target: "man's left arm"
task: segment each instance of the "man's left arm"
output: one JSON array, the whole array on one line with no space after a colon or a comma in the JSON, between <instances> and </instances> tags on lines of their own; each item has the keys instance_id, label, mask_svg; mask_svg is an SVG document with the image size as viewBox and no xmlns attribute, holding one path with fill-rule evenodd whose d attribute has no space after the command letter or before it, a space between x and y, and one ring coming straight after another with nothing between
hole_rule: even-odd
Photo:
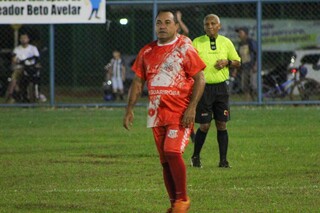
<instances>
[{"instance_id":1,"label":"man's left arm","mask_svg":"<svg viewBox=\"0 0 320 213\"><path fill-rule=\"evenodd\" d=\"M241 64L241 59L235 47L231 41L230 39L229 47L227 48L229 48L229 52L227 60L228 62L227 66L230 68L240 68Z\"/></svg>"},{"instance_id":2,"label":"man's left arm","mask_svg":"<svg viewBox=\"0 0 320 213\"><path fill-rule=\"evenodd\" d=\"M226 67L233 68L239 68L241 65L240 61L238 60L220 59L222 60L217 60L216 65L215 63L215 68L219 70L220 70Z\"/></svg>"},{"instance_id":3,"label":"man's left arm","mask_svg":"<svg viewBox=\"0 0 320 213\"><path fill-rule=\"evenodd\" d=\"M236 60L228 60L228 67L231 68L239 68L241 65L240 61Z\"/></svg>"},{"instance_id":4,"label":"man's left arm","mask_svg":"<svg viewBox=\"0 0 320 213\"><path fill-rule=\"evenodd\" d=\"M182 120L182 124L184 127L188 127L195 122L196 108L199 101L202 96L204 89L205 85L205 81L203 71L201 71L191 77L194 79L194 83L191 98L189 104L185 112Z\"/></svg>"},{"instance_id":5,"label":"man's left arm","mask_svg":"<svg viewBox=\"0 0 320 213\"><path fill-rule=\"evenodd\" d=\"M216 65L215 63L215 68L219 70L220 70L226 67L231 68L239 68L241 65L241 59L238 54L232 42L230 41L229 42L226 46L228 53L227 59L225 59L217 60Z\"/></svg>"}]
</instances>

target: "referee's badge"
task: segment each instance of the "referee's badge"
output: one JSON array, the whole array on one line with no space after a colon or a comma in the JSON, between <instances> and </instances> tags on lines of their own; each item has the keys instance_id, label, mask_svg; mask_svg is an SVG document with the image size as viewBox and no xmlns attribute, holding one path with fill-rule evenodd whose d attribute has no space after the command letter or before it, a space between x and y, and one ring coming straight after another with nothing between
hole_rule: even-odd
<instances>
[{"instance_id":1,"label":"referee's badge","mask_svg":"<svg viewBox=\"0 0 320 213\"><path fill-rule=\"evenodd\" d=\"M228 110L224 110L224 116L228 116L229 114Z\"/></svg>"}]
</instances>

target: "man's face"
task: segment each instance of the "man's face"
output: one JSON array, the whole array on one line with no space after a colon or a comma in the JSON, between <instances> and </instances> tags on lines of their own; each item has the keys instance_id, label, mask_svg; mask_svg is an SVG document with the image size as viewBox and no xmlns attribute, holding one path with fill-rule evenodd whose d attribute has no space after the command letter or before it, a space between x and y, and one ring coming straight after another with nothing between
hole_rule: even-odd
<instances>
[{"instance_id":1,"label":"man's face","mask_svg":"<svg viewBox=\"0 0 320 213\"><path fill-rule=\"evenodd\" d=\"M216 37L217 34L221 27L220 23L219 23L217 18L213 17L209 17L205 20L204 25L204 30L209 37L211 38Z\"/></svg>"},{"instance_id":2,"label":"man's face","mask_svg":"<svg viewBox=\"0 0 320 213\"><path fill-rule=\"evenodd\" d=\"M117 59L120 58L120 54L121 55L119 51L114 51L113 53L113 57Z\"/></svg>"},{"instance_id":3,"label":"man's face","mask_svg":"<svg viewBox=\"0 0 320 213\"><path fill-rule=\"evenodd\" d=\"M25 45L29 43L29 39L28 35L21 35L20 38L20 43L23 45Z\"/></svg>"},{"instance_id":4,"label":"man's face","mask_svg":"<svg viewBox=\"0 0 320 213\"><path fill-rule=\"evenodd\" d=\"M243 30L239 30L238 32L238 36L241 41L242 41L246 40L247 36L247 35Z\"/></svg>"},{"instance_id":5,"label":"man's face","mask_svg":"<svg viewBox=\"0 0 320 213\"><path fill-rule=\"evenodd\" d=\"M178 23L175 23L173 14L169 12L162 12L157 16L156 20L156 24L155 29L158 39L159 43L163 44L168 43L172 41L176 38L177 31L179 26Z\"/></svg>"}]
</instances>

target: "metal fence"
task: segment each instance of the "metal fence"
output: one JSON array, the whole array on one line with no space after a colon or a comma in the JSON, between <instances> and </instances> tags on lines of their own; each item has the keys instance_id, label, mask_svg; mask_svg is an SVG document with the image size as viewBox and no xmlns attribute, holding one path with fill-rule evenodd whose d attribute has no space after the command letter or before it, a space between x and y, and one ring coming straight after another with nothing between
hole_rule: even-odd
<instances>
[{"instance_id":1,"label":"metal fence","mask_svg":"<svg viewBox=\"0 0 320 213\"><path fill-rule=\"evenodd\" d=\"M231 104L254 104L258 105L275 104L320 104L320 1L314 1L215 1L155 1L106 1L106 14L107 22L103 24L23 25L0 25L0 106L99 106L123 106L126 102L120 99L114 100L110 98L110 87L107 83L105 66L111 61L113 50L119 50L126 66L125 96L134 74L130 68L140 48L154 39L154 21L157 10L166 8L181 11L182 19L189 29L189 37L192 39L203 34L203 17L212 12L219 16L222 24L221 34L229 37L238 49L239 39L236 30L240 27L247 27L249 36L255 40L257 45L257 71L253 76L255 86L248 97L244 92L240 71L231 70L230 79ZM12 75L11 62L11 51L18 43L18 33L23 30L29 32L31 36L31 41L39 50L41 57L41 78L40 91L42 98L34 103L23 102L6 98L6 91Z\"/></svg>"}]
</instances>

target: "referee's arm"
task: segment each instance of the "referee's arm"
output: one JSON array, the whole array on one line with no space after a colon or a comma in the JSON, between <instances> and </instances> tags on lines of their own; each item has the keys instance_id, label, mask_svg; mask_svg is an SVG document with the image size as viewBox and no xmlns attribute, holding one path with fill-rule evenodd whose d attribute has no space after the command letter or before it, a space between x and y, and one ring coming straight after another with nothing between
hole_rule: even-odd
<instances>
[{"instance_id":1,"label":"referee's arm","mask_svg":"<svg viewBox=\"0 0 320 213\"><path fill-rule=\"evenodd\" d=\"M239 68L241 65L240 61L234 60L228 60L228 64L229 68Z\"/></svg>"}]
</instances>

